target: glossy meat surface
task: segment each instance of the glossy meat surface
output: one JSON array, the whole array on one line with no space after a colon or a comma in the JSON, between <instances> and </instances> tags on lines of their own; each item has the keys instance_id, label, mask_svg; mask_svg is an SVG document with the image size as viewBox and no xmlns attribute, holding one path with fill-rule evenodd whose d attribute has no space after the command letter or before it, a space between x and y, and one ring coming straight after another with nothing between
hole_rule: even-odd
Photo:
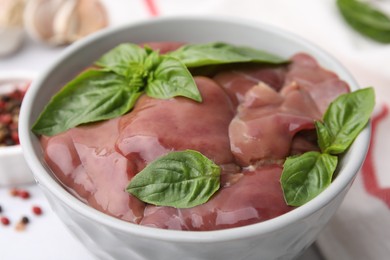
<instances>
[{"instance_id":1,"label":"glossy meat surface","mask_svg":"<svg viewBox=\"0 0 390 260\"><path fill-rule=\"evenodd\" d=\"M148 205L145 210L145 216L140 224L148 226L168 229L185 230L198 230L198 231L223 229L256 223L279 216L291 210L292 207L287 206L283 198L279 180L281 175L282 170L281 166L274 165L264 167L260 167L254 170L245 170L241 173L224 176L224 181L228 181L234 178L233 184L223 186L215 196L207 203L188 209L177 209L173 208L159 207Z\"/></svg>"},{"instance_id":2,"label":"glossy meat surface","mask_svg":"<svg viewBox=\"0 0 390 260\"><path fill-rule=\"evenodd\" d=\"M119 129L120 133L117 141L117 145L119 152L130 160L133 158L142 158L147 163L168 152L174 150L179 150L192 149L200 152L218 164L224 164L232 162L232 157L227 129L234 115L233 107L229 98L223 90L213 81L205 77L196 77L195 80L203 98L202 104L189 99L180 97L166 100L151 98L145 95L140 98L132 112L122 117L119 123Z\"/></svg>"}]
</instances>

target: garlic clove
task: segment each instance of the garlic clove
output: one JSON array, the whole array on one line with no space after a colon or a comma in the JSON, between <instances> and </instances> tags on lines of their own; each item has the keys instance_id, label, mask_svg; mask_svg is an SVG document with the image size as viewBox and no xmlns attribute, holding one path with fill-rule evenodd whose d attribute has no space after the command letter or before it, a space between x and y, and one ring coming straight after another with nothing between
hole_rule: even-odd
<instances>
[{"instance_id":1,"label":"garlic clove","mask_svg":"<svg viewBox=\"0 0 390 260\"><path fill-rule=\"evenodd\" d=\"M24 15L27 32L35 39L52 45L60 45L69 44L75 41L107 26L108 24L108 18L106 9L100 2L99 0L30 0L27 5Z\"/></svg>"},{"instance_id":2,"label":"garlic clove","mask_svg":"<svg viewBox=\"0 0 390 260\"><path fill-rule=\"evenodd\" d=\"M73 0L66 3L58 13L53 22L54 37L57 42L70 43L82 38L107 26L108 22L107 12L99 1L91 0Z\"/></svg>"},{"instance_id":3,"label":"garlic clove","mask_svg":"<svg viewBox=\"0 0 390 260\"><path fill-rule=\"evenodd\" d=\"M22 44L24 38L23 21L23 12L25 4L25 0L0 0L0 56L5 56L15 52L19 49Z\"/></svg>"},{"instance_id":4,"label":"garlic clove","mask_svg":"<svg viewBox=\"0 0 390 260\"><path fill-rule=\"evenodd\" d=\"M78 16L80 17L84 17L84 21L80 25L78 33L78 37L83 37L93 32L101 29L108 26L108 17L107 12L102 4L99 1L81 0L79 1ZM93 9L93 12L89 11Z\"/></svg>"},{"instance_id":5,"label":"garlic clove","mask_svg":"<svg viewBox=\"0 0 390 260\"><path fill-rule=\"evenodd\" d=\"M60 7L67 0L32 0L28 1L25 9L24 16L25 27L29 35L34 39L41 41L49 41L53 34L53 32L51 24L57 11Z\"/></svg>"},{"instance_id":6,"label":"garlic clove","mask_svg":"<svg viewBox=\"0 0 390 260\"><path fill-rule=\"evenodd\" d=\"M71 39L72 32L77 30L79 19L75 14L78 7L78 0L68 0L61 6L61 10L57 12L57 14L53 17L52 24L52 28L53 32L52 37L50 40L53 44L58 45L71 43L77 39Z\"/></svg>"}]
</instances>

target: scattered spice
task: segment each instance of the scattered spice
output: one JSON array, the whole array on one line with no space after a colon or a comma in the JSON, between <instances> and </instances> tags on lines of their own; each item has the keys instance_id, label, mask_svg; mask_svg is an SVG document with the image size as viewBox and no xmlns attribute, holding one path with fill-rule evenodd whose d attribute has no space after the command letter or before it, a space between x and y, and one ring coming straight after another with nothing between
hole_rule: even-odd
<instances>
[{"instance_id":1,"label":"scattered spice","mask_svg":"<svg viewBox=\"0 0 390 260\"><path fill-rule=\"evenodd\" d=\"M19 197L23 199L27 199L30 198L30 194L27 190L15 188L11 188L9 192L11 196L15 197Z\"/></svg>"},{"instance_id":2,"label":"scattered spice","mask_svg":"<svg viewBox=\"0 0 390 260\"><path fill-rule=\"evenodd\" d=\"M10 223L10 221L7 217L3 216L0 218L2 224L5 226L8 226Z\"/></svg>"},{"instance_id":3,"label":"scattered spice","mask_svg":"<svg viewBox=\"0 0 390 260\"><path fill-rule=\"evenodd\" d=\"M14 197L18 196L19 192L17 188L11 188L9 192L10 195Z\"/></svg>"},{"instance_id":4,"label":"scattered spice","mask_svg":"<svg viewBox=\"0 0 390 260\"><path fill-rule=\"evenodd\" d=\"M32 208L32 212L36 215L41 215L42 213L42 209L38 206L33 206Z\"/></svg>"},{"instance_id":5,"label":"scattered spice","mask_svg":"<svg viewBox=\"0 0 390 260\"><path fill-rule=\"evenodd\" d=\"M29 191L25 189L14 187L9 190L9 195L13 197L21 198L24 200L28 199L31 196ZM15 231L23 231L27 228L25 227L30 223L30 219L29 216L25 215L20 218L20 220L16 223L15 227ZM2 216L3 210L3 208L0 204L0 221L3 226L7 226L11 224L11 220L7 217L3 215ZM39 216L43 214L43 212L42 208L38 205L32 205L31 208L32 214L31 215Z\"/></svg>"},{"instance_id":6,"label":"scattered spice","mask_svg":"<svg viewBox=\"0 0 390 260\"><path fill-rule=\"evenodd\" d=\"M23 216L21 220L21 223L26 224L30 223L29 222L29 221L28 217L24 216Z\"/></svg>"}]
</instances>

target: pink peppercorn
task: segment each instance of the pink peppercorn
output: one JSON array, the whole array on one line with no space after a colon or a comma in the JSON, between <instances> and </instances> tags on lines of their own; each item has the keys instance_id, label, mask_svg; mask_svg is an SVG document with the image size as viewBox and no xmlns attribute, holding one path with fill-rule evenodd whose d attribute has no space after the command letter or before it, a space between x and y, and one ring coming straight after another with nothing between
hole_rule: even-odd
<instances>
[{"instance_id":1,"label":"pink peppercorn","mask_svg":"<svg viewBox=\"0 0 390 260\"><path fill-rule=\"evenodd\" d=\"M12 140L17 144L19 143L19 137L18 132L12 132L11 135Z\"/></svg>"},{"instance_id":2,"label":"pink peppercorn","mask_svg":"<svg viewBox=\"0 0 390 260\"><path fill-rule=\"evenodd\" d=\"M18 195L20 197L23 199L27 199L30 198L30 195L28 191L24 190L19 190Z\"/></svg>"},{"instance_id":3,"label":"pink peppercorn","mask_svg":"<svg viewBox=\"0 0 390 260\"><path fill-rule=\"evenodd\" d=\"M0 218L1 223L5 226L9 225L10 223L10 221L7 217L3 216Z\"/></svg>"},{"instance_id":4,"label":"pink peppercorn","mask_svg":"<svg viewBox=\"0 0 390 260\"><path fill-rule=\"evenodd\" d=\"M10 124L12 121L12 116L9 114L4 114L0 116L0 122L6 124Z\"/></svg>"},{"instance_id":5,"label":"pink peppercorn","mask_svg":"<svg viewBox=\"0 0 390 260\"><path fill-rule=\"evenodd\" d=\"M32 208L32 212L36 215L41 215L42 213L42 209L38 206L33 206Z\"/></svg>"}]
</instances>

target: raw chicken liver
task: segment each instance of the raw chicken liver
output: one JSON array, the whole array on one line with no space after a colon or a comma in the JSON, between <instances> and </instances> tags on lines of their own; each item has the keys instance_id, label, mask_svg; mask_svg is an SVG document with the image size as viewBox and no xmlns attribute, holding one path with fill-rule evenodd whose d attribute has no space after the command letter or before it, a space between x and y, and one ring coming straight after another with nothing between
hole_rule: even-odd
<instances>
[{"instance_id":1,"label":"raw chicken liver","mask_svg":"<svg viewBox=\"0 0 390 260\"><path fill-rule=\"evenodd\" d=\"M169 99L154 99L144 95L139 99L131 112L118 118L74 128L53 137L42 137L41 142L47 163L63 186L81 200L99 211L129 222L160 228L182 230L217 230L257 223L283 214L293 209L285 204L280 184L282 164L286 156L317 149L314 121L320 120L329 103L340 94L348 92L348 86L333 73L322 69L313 58L306 54L297 54L292 57L290 63L278 66L250 65L218 72L210 77L196 76L195 80L203 98L202 103L181 97ZM187 149L197 150L221 166L221 188L207 203L188 209L180 209L147 205L125 191L130 180L150 162L171 151ZM147 43L150 47L166 54L179 47L183 43Z\"/></svg>"}]
</instances>

